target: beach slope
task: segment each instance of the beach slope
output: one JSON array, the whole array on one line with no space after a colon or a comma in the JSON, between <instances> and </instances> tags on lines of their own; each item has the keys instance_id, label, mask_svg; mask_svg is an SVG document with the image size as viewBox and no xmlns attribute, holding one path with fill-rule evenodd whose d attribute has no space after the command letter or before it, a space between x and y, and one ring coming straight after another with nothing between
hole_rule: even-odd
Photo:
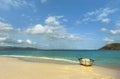
<instances>
[{"instance_id":1,"label":"beach slope","mask_svg":"<svg viewBox=\"0 0 120 79\"><path fill-rule=\"evenodd\" d=\"M78 65L68 65L60 64L48 63L32 62L28 62L20 60L16 58L2 57L0 57L0 79L119 79L120 75L119 77L120 72L119 70L115 70L101 67L94 66L90 67L86 67Z\"/></svg>"}]
</instances>

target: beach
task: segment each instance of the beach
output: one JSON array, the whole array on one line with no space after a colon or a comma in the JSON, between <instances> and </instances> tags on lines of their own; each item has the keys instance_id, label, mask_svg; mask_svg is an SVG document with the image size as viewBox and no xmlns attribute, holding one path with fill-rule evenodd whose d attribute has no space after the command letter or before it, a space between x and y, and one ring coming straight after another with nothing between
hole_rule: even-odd
<instances>
[{"instance_id":1,"label":"beach","mask_svg":"<svg viewBox=\"0 0 120 79\"><path fill-rule=\"evenodd\" d=\"M76 65L68 64L70 65L62 64L48 63L44 62L46 63L36 62L29 62L21 60L16 58L6 57L0 57L0 79L119 79L120 75L119 77L120 71L118 70L108 68L100 67L96 66L86 67L80 65Z\"/></svg>"}]
</instances>

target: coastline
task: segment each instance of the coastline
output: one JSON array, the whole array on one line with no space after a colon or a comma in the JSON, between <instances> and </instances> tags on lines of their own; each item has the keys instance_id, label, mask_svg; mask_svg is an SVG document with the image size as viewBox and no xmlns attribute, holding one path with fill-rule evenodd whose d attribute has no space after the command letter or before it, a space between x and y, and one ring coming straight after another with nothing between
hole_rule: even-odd
<instances>
[{"instance_id":1,"label":"coastline","mask_svg":"<svg viewBox=\"0 0 120 79\"><path fill-rule=\"evenodd\" d=\"M96 66L86 67L80 65L68 64L56 64L49 62L37 62L31 61L33 62L29 61L28 62L17 58L8 57L4 57L0 56L0 71L1 69L0 75L0 79L17 79L15 78L24 79L49 79L47 78L52 79L75 79L73 78L78 79L119 79L119 75L120 71L118 70Z\"/></svg>"},{"instance_id":2,"label":"coastline","mask_svg":"<svg viewBox=\"0 0 120 79\"><path fill-rule=\"evenodd\" d=\"M0 55L0 57L14 58L18 59L19 60L27 62L31 62L44 63L49 63L63 65L61 64L66 65L79 65L79 61L75 61L67 59L57 58L44 57L34 56L30 56L16 55ZM118 65L111 65L113 64L108 65L104 64L100 65L102 64L97 64L94 62L93 66L95 66L107 68L115 70L120 70L120 66Z\"/></svg>"}]
</instances>

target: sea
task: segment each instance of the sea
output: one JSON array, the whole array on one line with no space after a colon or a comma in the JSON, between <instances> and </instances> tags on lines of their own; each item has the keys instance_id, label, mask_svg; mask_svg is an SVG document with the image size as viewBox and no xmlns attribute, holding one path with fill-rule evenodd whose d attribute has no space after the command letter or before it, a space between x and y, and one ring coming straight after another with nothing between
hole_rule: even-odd
<instances>
[{"instance_id":1,"label":"sea","mask_svg":"<svg viewBox=\"0 0 120 79\"><path fill-rule=\"evenodd\" d=\"M32 61L32 58L36 58L37 59L33 61L35 62L36 61L38 62L40 60L49 60L57 62L57 64L61 62L65 62L70 64L79 65L78 57L79 58L89 58L95 60L93 65L99 66L108 67L115 69L119 69L120 71L120 50L1 50L0 52L0 56L14 57L17 58L22 59L24 60L28 58L27 62L28 61Z\"/></svg>"}]
</instances>

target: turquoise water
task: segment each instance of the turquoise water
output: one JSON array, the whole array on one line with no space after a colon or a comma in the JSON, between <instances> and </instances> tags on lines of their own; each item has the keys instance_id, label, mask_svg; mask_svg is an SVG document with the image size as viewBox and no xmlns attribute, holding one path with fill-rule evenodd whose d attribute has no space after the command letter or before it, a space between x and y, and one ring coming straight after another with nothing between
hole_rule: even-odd
<instances>
[{"instance_id":1,"label":"turquoise water","mask_svg":"<svg viewBox=\"0 0 120 79\"><path fill-rule=\"evenodd\" d=\"M104 66L109 67L116 68L120 69L120 50L72 50L74 51L70 50L66 51L65 50L61 51L63 50L57 51L58 50L54 51L29 51L25 50L27 51L17 50L11 50L7 51L3 50L5 51L0 51L0 55L3 56L9 56L24 57L22 56L26 57L29 56L33 57L32 56L44 58L49 59L49 58L55 60L61 60L74 63L78 63L78 59L79 57L83 57L90 58L95 60L94 65Z\"/></svg>"}]
</instances>

